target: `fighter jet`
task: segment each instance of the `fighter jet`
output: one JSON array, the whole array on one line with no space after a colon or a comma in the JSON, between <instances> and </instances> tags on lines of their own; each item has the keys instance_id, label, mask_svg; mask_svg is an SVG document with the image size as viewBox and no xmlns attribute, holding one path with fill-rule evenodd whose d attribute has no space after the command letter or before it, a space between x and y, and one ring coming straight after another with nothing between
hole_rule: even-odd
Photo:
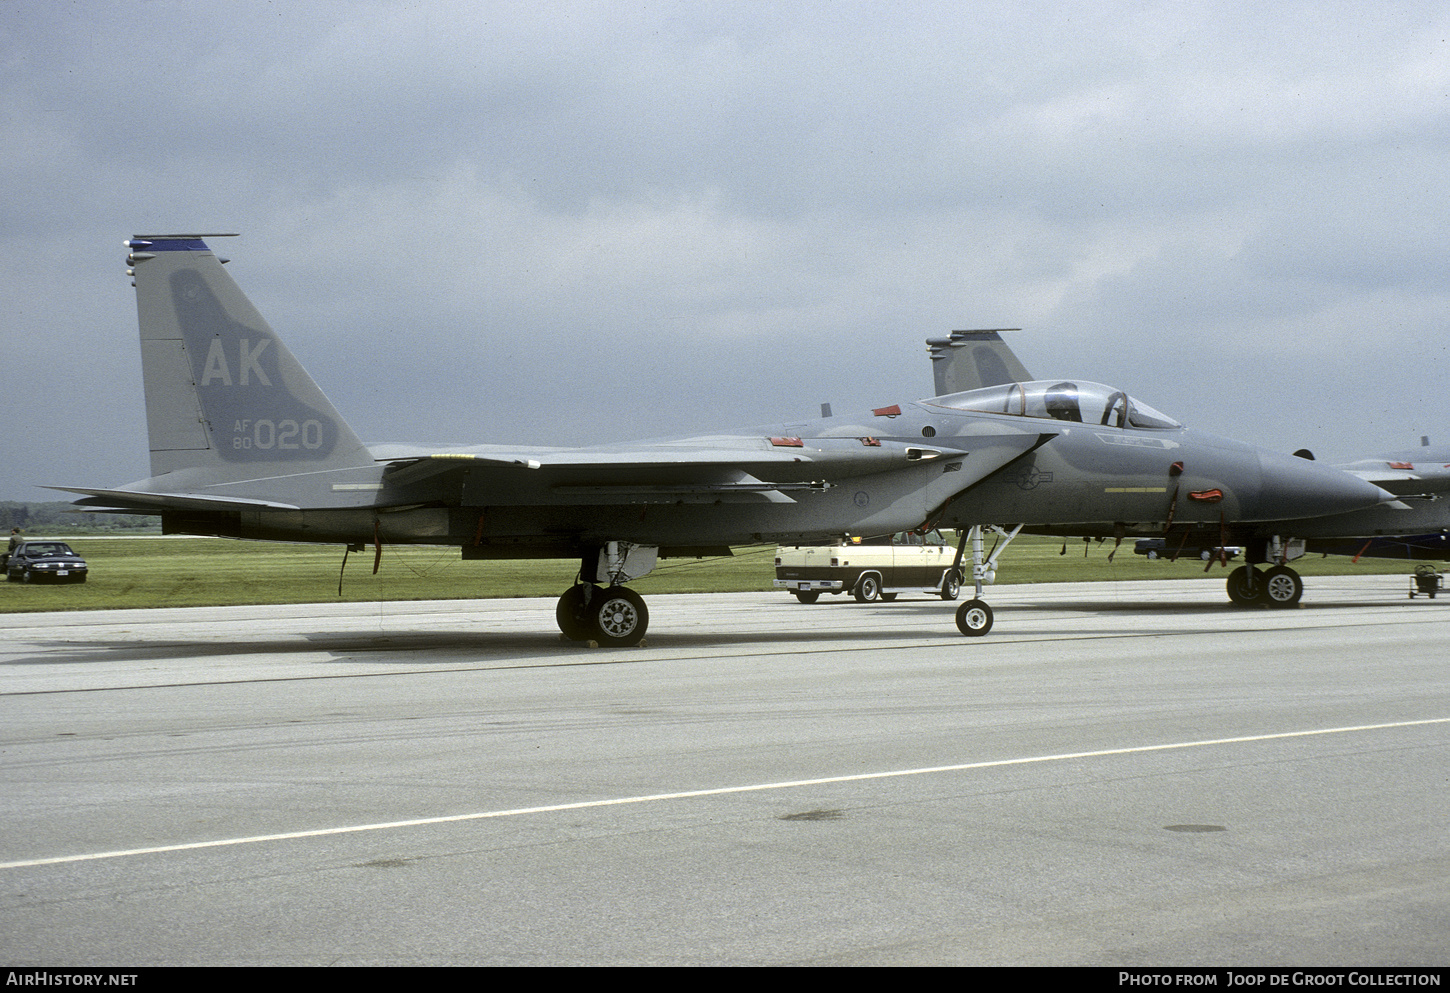
<instances>
[{"instance_id":1,"label":"fighter jet","mask_svg":"<svg viewBox=\"0 0 1450 993\"><path fill-rule=\"evenodd\" d=\"M1229 601L1236 606L1295 606L1304 593L1302 579L1287 563L1307 552L1411 558L1442 558L1449 552L1450 515L1444 498L1450 491L1450 449L1422 448L1416 451L1395 453L1334 466L1396 495L1397 499L1349 513L1320 515L1317 507L1301 513L1286 502L1286 519L1275 520L1225 517L1218 522L1190 521L1170 513L1162 523L1139 521L1129 524L1127 516L1110 528L1083 522L1073 525L1028 525L1024 533L1090 537L1168 537L1167 547L1244 545L1248 564L1231 571L1226 582ZM936 387L1011 388L1010 384L1032 378L997 330L964 330L927 341ZM1011 518L1012 508L997 510L977 500L969 510L972 515L999 513ZM955 507L941 518L944 525L962 519ZM1054 475L1051 467L1038 469L1035 478ZM1302 449L1294 455L1313 462L1313 453Z\"/></svg>"},{"instance_id":2,"label":"fighter jet","mask_svg":"<svg viewBox=\"0 0 1450 993\"><path fill-rule=\"evenodd\" d=\"M648 630L648 607L625 583L647 574L661 557L727 555L732 545L803 543L898 532L946 521L1018 521L1037 527L1194 525L1203 527L1352 512L1393 498L1386 491L1349 473L1194 431L1117 390L1081 382L1015 383L846 414L694 437L582 448L364 445L240 289L205 240L230 234L137 234L125 243L137 297L152 475L118 488L55 487L82 495L81 509L161 515L164 532L346 545L351 550L402 542L457 546L465 559L575 558L579 579L557 601L556 620L565 637L612 646L637 645ZM986 633L992 617L979 595L958 610L958 627L968 634Z\"/></svg>"},{"instance_id":3,"label":"fighter jet","mask_svg":"<svg viewBox=\"0 0 1450 993\"><path fill-rule=\"evenodd\" d=\"M1337 466L1397 494L1398 503L1361 512L1290 523L1291 533L1304 540L1305 552L1409 560L1450 560L1450 447L1430 447L1427 441L1418 449L1390 453ZM1301 449L1299 456L1312 459L1312 453Z\"/></svg>"}]
</instances>

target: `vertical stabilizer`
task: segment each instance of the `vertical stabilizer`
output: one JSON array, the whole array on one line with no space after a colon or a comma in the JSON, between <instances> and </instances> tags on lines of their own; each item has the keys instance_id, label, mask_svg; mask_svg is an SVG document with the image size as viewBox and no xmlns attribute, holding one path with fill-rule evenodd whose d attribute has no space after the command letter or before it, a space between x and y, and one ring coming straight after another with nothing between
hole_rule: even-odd
<instances>
[{"instance_id":1,"label":"vertical stabilizer","mask_svg":"<svg viewBox=\"0 0 1450 993\"><path fill-rule=\"evenodd\" d=\"M933 366L935 396L939 396L1013 382L1027 382L1033 379L1002 338L1000 331L1020 329L954 330L948 338L927 339L927 343Z\"/></svg>"},{"instance_id":2,"label":"vertical stabilizer","mask_svg":"<svg viewBox=\"0 0 1450 993\"><path fill-rule=\"evenodd\" d=\"M216 480L236 480L283 472L304 472L373 464L372 456L229 275L203 239L227 235L138 235L126 243L135 280L153 477L184 469L204 469Z\"/></svg>"}]
</instances>

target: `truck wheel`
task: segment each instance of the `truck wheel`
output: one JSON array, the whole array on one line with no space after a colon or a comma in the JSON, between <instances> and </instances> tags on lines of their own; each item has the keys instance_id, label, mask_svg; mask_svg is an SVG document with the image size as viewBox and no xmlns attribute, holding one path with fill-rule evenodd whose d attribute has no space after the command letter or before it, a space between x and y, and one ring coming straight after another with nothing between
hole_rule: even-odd
<instances>
[{"instance_id":1,"label":"truck wheel","mask_svg":"<svg viewBox=\"0 0 1450 993\"><path fill-rule=\"evenodd\" d=\"M801 604L812 604L818 601L819 595L818 591L795 590L794 595Z\"/></svg>"},{"instance_id":2,"label":"truck wheel","mask_svg":"<svg viewBox=\"0 0 1450 993\"><path fill-rule=\"evenodd\" d=\"M881 591L879 578L874 574L865 574L859 580L854 591L854 597L857 602L864 603L873 601L878 599Z\"/></svg>"},{"instance_id":3,"label":"truck wheel","mask_svg":"<svg viewBox=\"0 0 1450 993\"><path fill-rule=\"evenodd\" d=\"M954 571L949 571L943 581L940 591L941 600L950 601L954 601L959 598L961 587L960 577Z\"/></svg>"}]
</instances>

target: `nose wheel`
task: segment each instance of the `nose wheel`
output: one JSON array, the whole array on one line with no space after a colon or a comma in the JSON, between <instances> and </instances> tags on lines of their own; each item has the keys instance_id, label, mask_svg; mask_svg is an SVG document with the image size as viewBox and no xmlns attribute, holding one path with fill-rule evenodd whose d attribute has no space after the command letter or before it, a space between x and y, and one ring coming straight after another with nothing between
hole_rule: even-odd
<instances>
[{"instance_id":1,"label":"nose wheel","mask_svg":"<svg viewBox=\"0 0 1450 993\"><path fill-rule=\"evenodd\" d=\"M974 598L962 603L956 611L956 624L962 634L968 636L981 636L990 632L993 622L993 612L990 606L982 600Z\"/></svg>"}]
</instances>

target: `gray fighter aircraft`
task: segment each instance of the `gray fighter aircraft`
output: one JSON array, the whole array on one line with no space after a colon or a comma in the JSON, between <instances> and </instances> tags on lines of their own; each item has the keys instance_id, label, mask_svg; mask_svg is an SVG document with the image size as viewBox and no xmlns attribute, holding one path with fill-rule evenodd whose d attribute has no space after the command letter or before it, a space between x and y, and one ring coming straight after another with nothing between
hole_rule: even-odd
<instances>
[{"instance_id":1,"label":"gray fighter aircraft","mask_svg":"<svg viewBox=\"0 0 1450 993\"><path fill-rule=\"evenodd\" d=\"M1450 447L1430 447L1427 443L1418 449L1396 452L1337 466L1399 495L1399 503L1353 513L1290 523L1290 533L1305 541L1305 551L1359 557L1394 558L1406 560L1450 560L1450 504L1445 497L1450 493ZM1312 454L1303 450L1295 454L1312 459Z\"/></svg>"},{"instance_id":2,"label":"gray fighter aircraft","mask_svg":"<svg viewBox=\"0 0 1450 993\"><path fill-rule=\"evenodd\" d=\"M1239 606L1265 605L1285 608L1298 603L1303 593L1302 579L1287 563L1308 550L1334 554L1390 556L1404 558L1436 558L1449 553L1450 510L1444 498L1450 491L1450 449L1416 449L1334 466L1396 495L1397 499L1344 514L1301 513L1286 503L1286 519L1191 521L1170 514L1162 524L1117 522L1112 529L1054 525L1026 527L1026 533L1090 537L1168 537L1167 547L1243 545L1247 564L1230 572L1226 585L1230 602ZM927 341L936 388L1000 389L1032 377L996 330L964 330ZM1303 449L1294 455L1312 461L1313 454ZM951 513L942 522L953 523ZM1262 574L1257 567L1270 565Z\"/></svg>"},{"instance_id":3,"label":"gray fighter aircraft","mask_svg":"<svg viewBox=\"0 0 1450 993\"><path fill-rule=\"evenodd\" d=\"M559 600L555 616L566 637L609 645L637 645L648 627L647 605L626 583L649 572L660 557L729 554L730 545L820 542L849 535L876 536L943 522L1017 521L1039 528L1153 528L1171 524L1227 529L1231 524L1353 512L1392 498L1386 491L1349 473L1193 431L1110 387L1074 382L1014 383L842 415L705 436L583 448L365 446L227 273L201 234L137 235L126 243L137 296L152 476L115 489L55 487L82 495L81 509L161 515L164 532L338 544L354 549L391 543L453 544L466 559L578 558L579 579ZM992 621L979 595L958 610L958 627L968 634L985 633ZM988 567L976 543L973 574Z\"/></svg>"}]
</instances>

